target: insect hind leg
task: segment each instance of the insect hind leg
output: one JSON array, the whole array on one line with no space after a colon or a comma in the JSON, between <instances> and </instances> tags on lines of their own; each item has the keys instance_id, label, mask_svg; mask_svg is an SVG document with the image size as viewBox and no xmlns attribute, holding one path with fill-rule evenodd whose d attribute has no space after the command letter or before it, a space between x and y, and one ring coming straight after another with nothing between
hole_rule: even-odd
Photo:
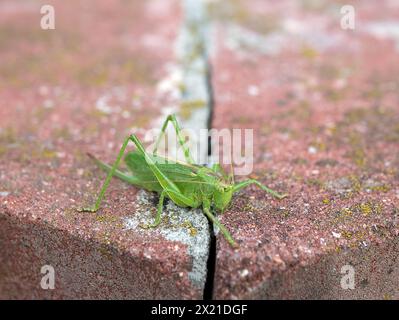
<instances>
[{"instance_id":1,"label":"insect hind leg","mask_svg":"<svg viewBox=\"0 0 399 320\"><path fill-rule=\"evenodd\" d=\"M166 194L173 202L180 206L190 207L194 207L198 206L198 202L193 199L186 197L171 179L166 175L162 171L157 165L154 159L154 157L147 153L144 148L140 141L139 141L135 135L132 135L133 142L136 144L138 151L142 153L150 169L153 173Z\"/></svg>"},{"instance_id":2,"label":"insect hind leg","mask_svg":"<svg viewBox=\"0 0 399 320\"><path fill-rule=\"evenodd\" d=\"M162 138L163 137L165 136L166 129L170 121L173 124L178 140L180 146L182 147L186 161L190 164L194 164L194 161L192 157L191 153L189 149L185 144L185 142L181 133L181 131L182 131L174 114L170 115L168 115L162 126L161 132L156 142L153 150L153 154L156 154L157 151Z\"/></svg>"},{"instance_id":3,"label":"insect hind leg","mask_svg":"<svg viewBox=\"0 0 399 320\"><path fill-rule=\"evenodd\" d=\"M86 208L79 209L78 211L85 212L95 212L99 209L101 202L103 199L112 177L117 173L117 169L122 158L124 154L129 141L133 141L136 145L136 141L138 141L137 137L134 135L130 135L130 136L126 138L118 154L117 158L112 167L108 170L108 174L100 190L99 194L95 203L94 206Z\"/></svg>"}]
</instances>

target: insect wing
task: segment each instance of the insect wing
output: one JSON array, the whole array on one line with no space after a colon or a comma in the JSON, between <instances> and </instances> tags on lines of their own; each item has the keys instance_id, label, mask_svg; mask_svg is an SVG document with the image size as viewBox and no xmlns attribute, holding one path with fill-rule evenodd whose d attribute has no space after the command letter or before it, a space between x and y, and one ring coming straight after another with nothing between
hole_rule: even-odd
<instances>
[{"instance_id":1,"label":"insect wing","mask_svg":"<svg viewBox=\"0 0 399 320\"><path fill-rule=\"evenodd\" d=\"M129 152L125 157L125 162L129 169L137 179L139 181L136 185L150 191L154 191L161 192L162 188L155 176L149 167L145 159L140 153L136 152Z\"/></svg>"},{"instance_id":2,"label":"insect wing","mask_svg":"<svg viewBox=\"0 0 399 320\"><path fill-rule=\"evenodd\" d=\"M158 156L152 156L154 159L156 164L162 173L167 176L170 180L174 182L181 191L188 189L199 187L199 180L193 169L197 166L185 165L182 163L172 163L166 159ZM149 167L143 155L137 152L129 152L125 158L125 162L134 175L140 179L148 185L152 184L149 182L158 183L156 178Z\"/></svg>"}]
</instances>

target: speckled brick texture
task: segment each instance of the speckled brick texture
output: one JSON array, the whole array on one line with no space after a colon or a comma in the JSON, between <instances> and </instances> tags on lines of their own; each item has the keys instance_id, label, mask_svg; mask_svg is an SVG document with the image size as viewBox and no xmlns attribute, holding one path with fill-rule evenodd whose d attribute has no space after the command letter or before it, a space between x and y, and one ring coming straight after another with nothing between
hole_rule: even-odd
<instances>
[{"instance_id":1,"label":"speckled brick texture","mask_svg":"<svg viewBox=\"0 0 399 320\"><path fill-rule=\"evenodd\" d=\"M259 299L272 298L295 299L352 298L399 299L398 227L399 217L399 84L397 75L399 71L399 7L397 1L354 1L356 20L355 30L343 30L340 26L340 7L346 3L339 1L252 1L210 2L209 6L215 25L215 41L212 59L215 100L213 126L217 128L254 128L254 169L252 177L281 192L287 192L290 196L280 201L252 186L234 198L232 207L220 218L240 245L239 249L233 250L222 237L218 235L214 297L220 299ZM341 267L352 265L355 272L355 287L352 291L341 288Z\"/></svg>"},{"instance_id":2,"label":"speckled brick texture","mask_svg":"<svg viewBox=\"0 0 399 320\"><path fill-rule=\"evenodd\" d=\"M163 222L160 228L153 231L143 230L129 220L140 212L151 220L156 207L148 194L137 194L138 190L117 180L113 181L101 210L96 213L80 213L75 209L92 203L105 176L85 155L89 152L110 163L114 160L124 138L131 132L143 135L143 129L150 128L163 117L163 107L176 103L173 92L159 90L159 82L168 77L170 66L175 64L174 44L181 24L181 8L178 1L153 0L149 1L97 1L45 1L55 7L56 19L56 30L40 30L40 1L1 1L0 6L0 283L0 298L117 299L202 298L203 280L193 273L193 257L189 254L188 241L174 237L173 228L209 237L206 220ZM41 290L41 266L49 264L55 268L55 290Z\"/></svg>"},{"instance_id":3,"label":"speckled brick texture","mask_svg":"<svg viewBox=\"0 0 399 320\"><path fill-rule=\"evenodd\" d=\"M211 87L214 97L212 126L216 128L254 128L254 171L250 176L289 196L280 201L254 187L242 191L233 198L232 205L220 218L238 242L240 248L233 250L221 235L217 235L214 299L399 299L399 125L399 6L397 1L352 0L355 11L355 30L345 30L340 27L342 1L284 0L260 0L202 1L209 11L212 37L206 44L188 38L208 32L188 23L181 38L183 14L180 0L129 0L45 1L56 9L56 30L40 30L40 0L18 1L6 0L0 2L0 299L197 299L203 297L210 234L207 220L199 210L185 210L167 202L160 227L152 231L138 226L154 217L158 197L114 179L101 209L96 213L80 213L75 209L92 204L105 176L86 155L88 151L108 163L113 161L124 138L131 132L143 138L148 128L158 127L165 114L185 106L182 115L199 114L198 105L206 105L209 97L205 91L207 72L201 50L211 48ZM55 290L43 290L40 286L42 265L52 265L55 270ZM355 289L342 289L345 266L354 267ZM196 20L200 11L194 1L186 1ZM204 110L202 118L186 120L193 126L201 123L210 110ZM178 50L186 50L186 56L176 58ZM175 46L176 39L182 39L188 43Z\"/></svg>"}]
</instances>

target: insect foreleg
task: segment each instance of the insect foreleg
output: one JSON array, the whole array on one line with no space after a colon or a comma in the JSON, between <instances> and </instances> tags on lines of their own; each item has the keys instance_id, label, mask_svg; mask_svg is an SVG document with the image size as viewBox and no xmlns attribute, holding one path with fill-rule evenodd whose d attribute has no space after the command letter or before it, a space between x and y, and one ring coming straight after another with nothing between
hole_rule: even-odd
<instances>
[{"instance_id":1,"label":"insect foreleg","mask_svg":"<svg viewBox=\"0 0 399 320\"><path fill-rule=\"evenodd\" d=\"M213 223L219 228L223 235L229 243L231 245L234 247L235 247L239 246L237 244L229 232L224 226L224 225L220 223L218 219L211 213L210 209L210 205L208 201L205 201L203 205L203 210L206 215L212 223Z\"/></svg>"},{"instance_id":2,"label":"insect foreleg","mask_svg":"<svg viewBox=\"0 0 399 320\"><path fill-rule=\"evenodd\" d=\"M260 183L260 182L254 179L249 179L242 182L238 183L234 185L234 192L236 192L240 190L245 187L250 186L248 185L254 184L261 188L263 190L271 194L277 198L280 199L286 198L287 194L280 194L273 190Z\"/></svg>"},{"instance_id":3,"label":"insect foreleg","mask_svg":"<svg viewBox=\"0 0 399 320\"><path fill-rule=\"evenodd\" d=\"M169 122L171 121L175 129L176 134L178 139L178 141L183 150L186 161L190 164L194 164L194 161L192 157L189 149L185 144L185 142L181 133L181 129L179 125L175 116L176 115L169 115L164 122L163 127L162 125L161 133L158 138L154 147L153 154L156 154L159 144L162 138L165 134L166 129Z\"/></svg>"}]
</instances>

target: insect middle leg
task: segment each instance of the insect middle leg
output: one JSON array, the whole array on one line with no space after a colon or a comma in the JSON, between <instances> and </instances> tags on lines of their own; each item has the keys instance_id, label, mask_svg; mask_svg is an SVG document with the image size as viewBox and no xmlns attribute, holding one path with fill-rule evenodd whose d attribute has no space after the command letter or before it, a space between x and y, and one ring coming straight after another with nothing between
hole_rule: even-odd
<instances>
[{"instance_id":1,"label":"insect middle leg","mask_svg":"<svg viewBox=\"0 0 399 320\"><path fill-rule=\"evenodd\" d=\"M161 220L161 215L162 213L164 200L166 192L164 191L162 191L160 195L160 196L157 209L157 214L155 218L155 221L151 224L141 226L144 228L154 228L158 226L160 224Z\"/></svg>"},{"instance_id":2,"label":"insect middle leg","mask_svg":"<svg viewBox=\"0 0 399 320\"><path fill-rule=\"evenodd\" d=\"M177 121L176 117L172 114L173 115L168 115L162 126L161 132L156 142L153 150L153 154L156 154L158 148L160 143L163 136L165 136L166 129L169 122L172 122L173 125L178 139L179 145L182 147L186 161L190 164L194 164L194 161L191 154L189 149L185 144L185 142L181 133L181 129Z\"/></svg>"},{"instance_id":3,"label":"insect middle leg","mask_svg":"<svg viewBox=\"0 0 399 320\"><path fill-rule=\"evenodd\" d=\"M234 185L234 192L236 192L240 190L245 187L250 186L248 185L254 184L261 188L263 190L271 194L277 198L280 199L286 198L287 194L280 194L277 192L260 183L260 182L254 179L249 179L242 182L238 183Z\"/></svg>"}]
</instances>

